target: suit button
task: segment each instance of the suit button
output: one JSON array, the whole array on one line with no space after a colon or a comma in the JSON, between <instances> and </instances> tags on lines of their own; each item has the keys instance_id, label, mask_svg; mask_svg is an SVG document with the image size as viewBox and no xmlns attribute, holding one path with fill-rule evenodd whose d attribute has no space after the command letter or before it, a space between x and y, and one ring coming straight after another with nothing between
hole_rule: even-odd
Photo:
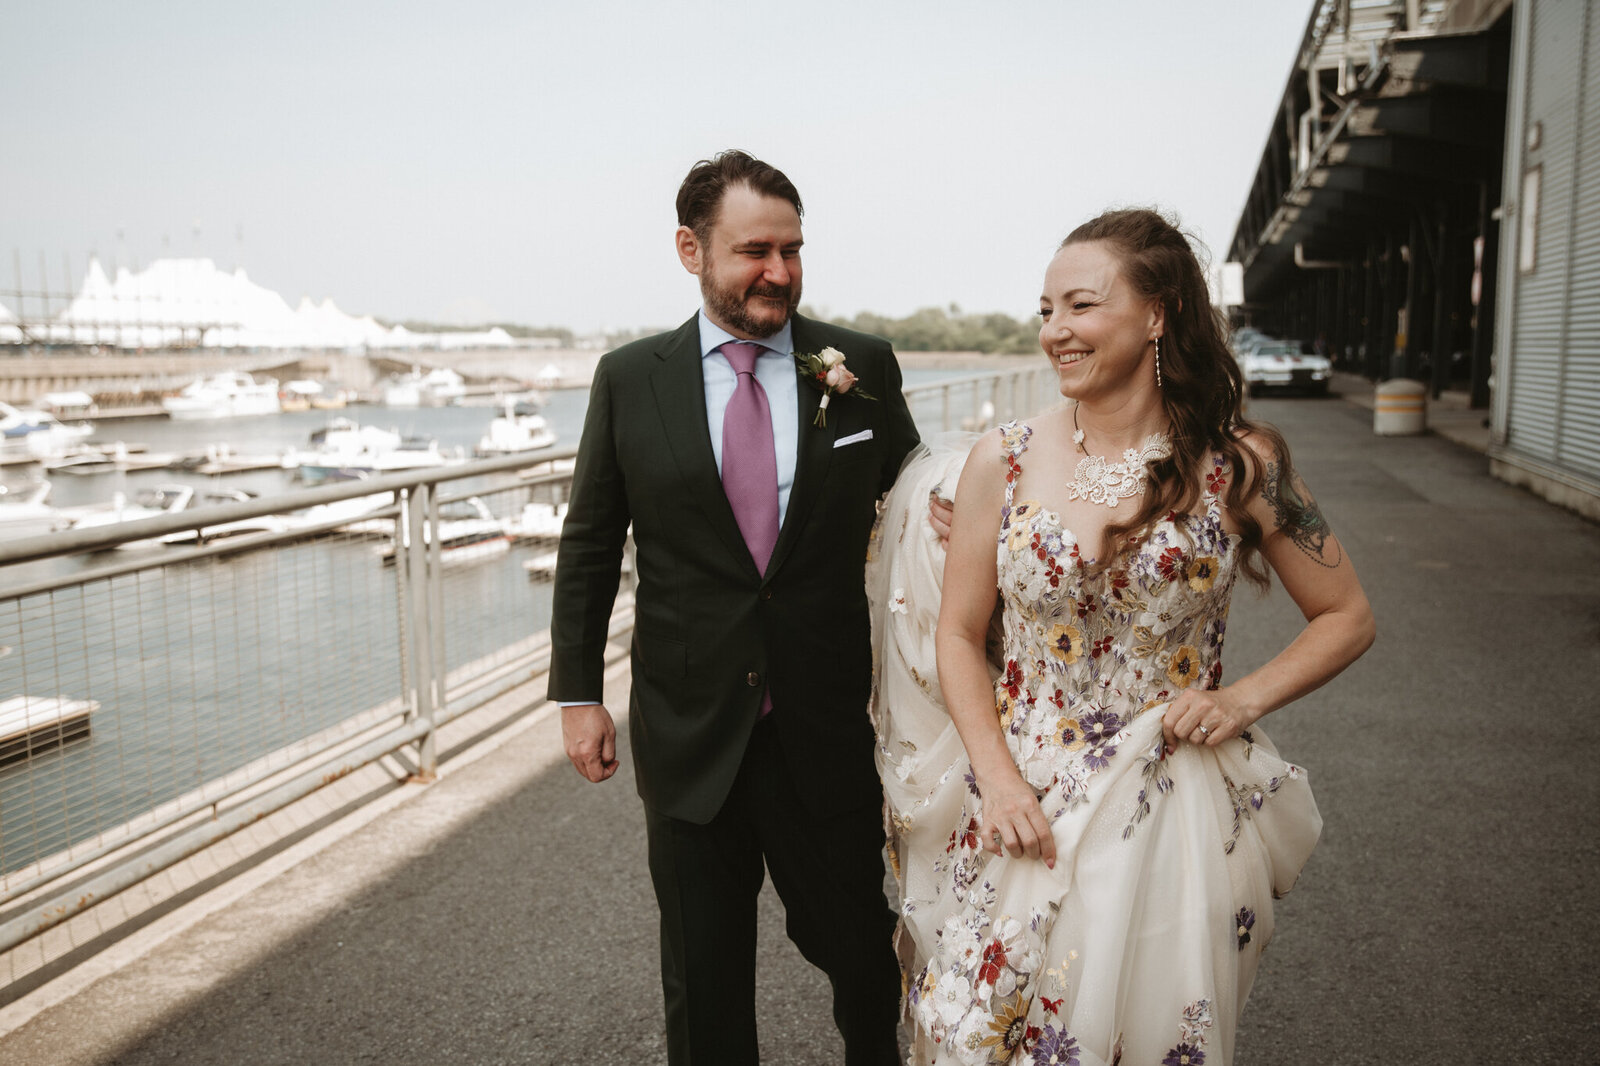
<instances>
[{"instance_id":1,"label":"suit button","mask_svg":"<svg viewBox=\"0 0 1600 1066\"><path fill-rule=\"evenodd\" d=\"M752 671L747 674L747 684L751 687L756 687L760 682L759 673Z\"/></svg>"},{"instance_id":2,"label":"suit button","mask_svg":"<svg viewBox=\"0 0 1600 1066\"><path fill-rule=\"evenodd\" d=\"M770 600L773 596L773 591L769 588L765 588L761 590L760 597L763 601Z\"/></svg>"}]
</instances>

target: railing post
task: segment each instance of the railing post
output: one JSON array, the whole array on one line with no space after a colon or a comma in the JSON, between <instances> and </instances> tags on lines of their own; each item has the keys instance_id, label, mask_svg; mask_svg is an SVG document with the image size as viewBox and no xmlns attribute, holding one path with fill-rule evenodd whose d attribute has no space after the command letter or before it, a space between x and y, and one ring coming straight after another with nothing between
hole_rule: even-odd
<instances>
[{"instance_id":1,"label":"railing post","mask_svg":"<svg viewBox=\"0 0 1600 1066\"><path fill-rule=\"evenodd\" d=\"M941 429L947 432L950 428L950 386L947 382L941 389L942 404L941 411Z\"/></svg>"},{"instance_id":2,"label":"railing post","mask_svg":"<svg viewBox=\"0 0 1600 1066\"><path fill-rule=\"evenodd\" d=\"M406 694L409 707L408 719L423 719L430 727L417 741L417 767L410 779L426 784L436 777L437 749L433 724L438 704L437 691L441 665L435 658L436 645L434 615L435 601L442 603L441 568L436 562L439 522L436 486L428 482L404 493L396 555L397 571L404 571L406 593L400 607L406 638L403 646L411 658L410 683Z\"/></svg>"}]
</instances>

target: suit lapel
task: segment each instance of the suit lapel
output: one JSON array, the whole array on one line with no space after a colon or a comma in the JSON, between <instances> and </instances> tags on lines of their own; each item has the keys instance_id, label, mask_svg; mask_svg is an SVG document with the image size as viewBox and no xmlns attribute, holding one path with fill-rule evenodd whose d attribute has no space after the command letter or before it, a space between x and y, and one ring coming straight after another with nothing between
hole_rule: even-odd
<instances>
[{"instance_id":1,"label":"suit lapel","mask_svg":"<svg viewBox=\"0 0 1600 1066\"><path fill-rule=\"evenodd\" d=\"M827 474L837 430L837 419L832 420L825 426L812 425L823 393L812 383L801 378L797 383L798 433L796 468L785 516L768 570L769 575L779 567L803 529ZM811 322L796 315L792 319L792 337L795 353L815 354L823 347L813 332Z\"/></svg>"},{"instance_id":2,"label":"suit lapel","mask_svg":"<svg viewBox=\"0 0 1600 1066\"><path fill-rule=\"evenodd\" d=\"M719 477L708 424L697 317L664 338L656 353L659 361L651 377L657 409L666 439L688 490L731 555L740 560L755 574L755 567L731 509Z\"/></svg>"}]
</instances>

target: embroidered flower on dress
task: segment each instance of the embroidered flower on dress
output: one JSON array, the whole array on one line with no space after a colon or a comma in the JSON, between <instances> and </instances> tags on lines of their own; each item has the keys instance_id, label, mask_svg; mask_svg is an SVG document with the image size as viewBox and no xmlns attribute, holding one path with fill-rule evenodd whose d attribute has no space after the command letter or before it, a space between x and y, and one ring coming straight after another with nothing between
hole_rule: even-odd
<instances>
[{"instance_id":1,"label":"embroidered flower on dress","mask_svg":"<svg viewBox=\"0 0 1600 1066\"><path fill-rule=\"evenodd\" d=\"M989 1025L989 1033L976 1045L981 1048L989 1048L989 1061L993 1063L1009 1063L1015 1051L1022 1046L1026 1030L1027 1004L1020 993L994 1012L993 1018Z\"/></svg>"},{"instance_id":2,"label":"embroidered flower on dress","mask_svg":"<svg viewBox=\"0 0 1600 1066\"><path fill-rule=\"evenodd\" d=\"M1083 652L1084 644L1082 631L1076 625L1058 624L1051 629L1047 638L1052 653L1064 665L1070 665L1075 662Z\"/></svg>"},{"instance_id":3,"label":"embroidered flower on dress","mask_svg":"<svg viewBox=\"0 0 1600 1066\"><path fill-rule=\"evenodd\" d=\"M1240 950L1252 941L1250 931L1256 920L1255 912L1247 907L1243 907L1235 917L1237 943Z\"/></svg>"},{"instance_id":4,"label":"embroidered flower on dress","mask_svg":"<svg viewBox=\"0 0 1600 1066\"><path fill-rule=\"evenodd\" d=\"M1182 645L1173 655L1166 672L1172 682L1180 687L1187 687L1201 675L1201 665L1197 649L1188 645Z\"/></svg>"},{"instance_id":5,"label":"embroidered flower on dress","mask_svg":"<svg viewBox=\"0 0 1600 1066\"><path fill-rule=\"evenodd\" d=\"M1033 1050L1032 1066L1079 1066L1079 1044L1064 1028L1057 1030L1053 1025L1046 1024Z\"/></svg>"},{"instance_id":6,"label":"embroidered flower on dress","mask_svg":"<svg viewBox=\"0 0 1600 1066\"><path fill-rule=\"evenodd\" d=\"M1205 1060L1205 1052L1198 1047L1186 1042L1181 1042L1169 1051L1167 1055L1162 1061L1162 1066L1202 1066Z\"/></svg>"},{"instance_id":7,"label":"embroidered flower on dress","mask_svg":"<svg viewBox=\"0 0 1600 1066\"><path fill-rule=\"evenodd\" d=\"M1217 573L1219 560L1214 556L1207 555L1194 557L1189 563L1185 571L1185 575L1190 588L1196 591L1205 591L1211 588Z\"/></svg>"}]
</instances>

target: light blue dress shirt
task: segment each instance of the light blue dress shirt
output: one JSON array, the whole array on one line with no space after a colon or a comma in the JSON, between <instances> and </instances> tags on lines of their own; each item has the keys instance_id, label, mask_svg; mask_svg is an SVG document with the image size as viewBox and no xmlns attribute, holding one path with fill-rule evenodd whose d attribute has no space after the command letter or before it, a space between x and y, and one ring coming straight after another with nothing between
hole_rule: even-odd
<instances>
[{"instance_id":1,"label":"light blue dress shirt","mask_svg":"<svg viewBox=\"0 0 1600 1066\"><path fill-rule=\"evenodd\" d=\"M778 486L780 528L785 516L797 462L798 440L798 375L794 367L791 323L787 323L777 334L751 342L762 345L764 349L756 358L755 377L766 392L772 417ZM722 470L723 424L725 410L735 391L738 377L720 348L724 342L740 340L711 321L702 307L698 319L708 426L719 476Z\"/></svg>"}]
</instances>

